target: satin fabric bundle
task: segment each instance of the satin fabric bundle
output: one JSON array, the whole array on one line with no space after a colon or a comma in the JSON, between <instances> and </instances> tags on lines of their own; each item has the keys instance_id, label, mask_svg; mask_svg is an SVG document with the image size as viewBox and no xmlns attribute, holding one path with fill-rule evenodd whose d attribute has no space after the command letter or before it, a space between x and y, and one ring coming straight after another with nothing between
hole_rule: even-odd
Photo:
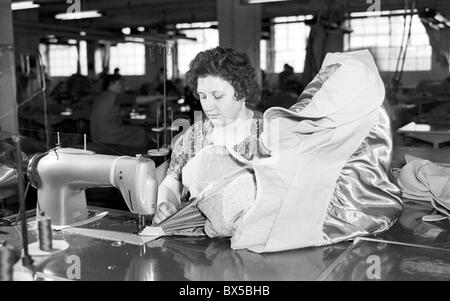
<instances>
[{"instance_id":1,"label":"satin fabric bundle","mask_svg":"<svg viewBox=\"0 0 450 301\"><path fill-rule=\"evenodd\" d=\"M256 252L269 252L335 243L360 235L367 235L387 230L399 217L403 208L399 190L390 174L392 142L387 114L382 107L385 94L385 89L372 56L368 50L345 53L328 53L320 72L299 98L299 102L288 109L273 107L264 113L264 131L261 138L263 143L271 153L271 158L248 161L231 150L233 157L251 166L256 178L257 195L255 203L236 223L231 246L237 249L246 248Z\"/></svg>"},{"instance_id":2,"label":"satin fabric bundle","mask_svg":"<svg viewBox=\"0 0 450 301\"><path fill-rule=\"evenodd\" d=\"M450 168L441 166L424 159L416 159L407 163L401 170L397 182L401 189L403 197L410 199L426 201L431 203L440 213L450 218Z\"/></svg>"},{"instance_id":3,"label":"satin fabric bundle","mask_svg":"<svg viewBox=\"0 0 450 301\"><path fill-rule=\"evenodd\" d=\"M8 166L4 166L0 165L0 187L9 185L14 184L17 182L18 176L17 170Z\"/></svg>"}]
</instances>

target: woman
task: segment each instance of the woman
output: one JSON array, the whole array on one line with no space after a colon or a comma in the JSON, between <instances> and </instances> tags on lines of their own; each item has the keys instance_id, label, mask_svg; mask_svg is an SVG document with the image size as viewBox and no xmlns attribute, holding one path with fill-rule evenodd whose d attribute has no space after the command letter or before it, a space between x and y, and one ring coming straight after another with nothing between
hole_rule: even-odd
<instances>
[{"instance_id":1,"label":"woman","mask_svg":"<svg viewBox=\"0 0 450 301\"><path fill-rule=\"evenodd\" d=\"M123 124L119 106L117 103L117 97L123 90L122 76L114 74L116 75L108 75L104 82L104 92L95 99L90 116L90 131L95 143L97 141L102 143L140 147L146 147L146 135L143 128L132 126L127 126Z\"/></svg>"},{"instance_id":2,"label":"woman","mask_svg":"<svg viewBox=\"0 0 450 301\"><path fill-rule=\"evenodd\" d=\"M182 199L187 198L188 192L183 183L183 169L196 154L204 148L210 145L225 145L231 147L241 155L249 159L256 154L258 146L257 142L262 124L262 114L253 110L259 100L260 90L255 69L251 65L247 55L229 48L218 47L198 53L190 64L190 68L186 75L189 87L200 100L203 111L206 116L192 125L177 141L173 150L170 164L165 178L158 188L158 208L153 221L157 223L177 211Z\"/></svg>"}]
</instances>

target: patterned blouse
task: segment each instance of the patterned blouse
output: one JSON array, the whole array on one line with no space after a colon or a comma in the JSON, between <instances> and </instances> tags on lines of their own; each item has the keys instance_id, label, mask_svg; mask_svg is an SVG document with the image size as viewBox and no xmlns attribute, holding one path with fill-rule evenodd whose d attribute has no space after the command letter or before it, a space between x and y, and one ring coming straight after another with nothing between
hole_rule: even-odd
<instances>
[{"instance_id":1,"label":"patterned blouse","mask_svg":"<svg viewBox=\"0 0 450 301\"><path fill-rule=\"evenodd\" d=\"M167 174L178 181L182 181L182 170L189 160L193 158L200 150L209 145L213 144L211 137L213 128L212 122L204 115L203 115L201 120L199 120L192 125L176 142L171 157L171 159ZM246 137L243 141L234 146L234 150L250 161L259 152L259 146L258 139L263 127L263 122L262 113L257 111L253 111L253 119L250 130L250 135Z\"/></svg>"}]
</instances>

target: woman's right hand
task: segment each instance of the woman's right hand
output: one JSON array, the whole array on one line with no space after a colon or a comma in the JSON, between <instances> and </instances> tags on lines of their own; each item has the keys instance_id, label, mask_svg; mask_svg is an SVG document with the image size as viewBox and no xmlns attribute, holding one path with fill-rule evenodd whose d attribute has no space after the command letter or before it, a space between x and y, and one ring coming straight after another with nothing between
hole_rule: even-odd
<instances>
[{"instance_id":1,"label":"woman's right hand","mask_svg":"<svg viewBox=\"0 0 450 301\"><path fill-rule=\"evenodd\" d=\"M160 222L176 212L178 210L177 209L170 201L166 201L157 206L157 210L152 222L154 224L156 224Z\"/></svg>"}]
</instances>

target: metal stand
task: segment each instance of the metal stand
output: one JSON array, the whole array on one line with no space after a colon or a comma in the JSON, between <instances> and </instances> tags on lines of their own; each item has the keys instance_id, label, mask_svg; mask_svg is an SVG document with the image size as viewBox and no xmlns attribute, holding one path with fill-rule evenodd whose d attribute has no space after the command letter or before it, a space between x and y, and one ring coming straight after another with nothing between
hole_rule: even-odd
<instances>
[{"instance_id":1,"label":"metal stand","mask_svg":"<svg viewBox=\"0 0 450 301\"><path fill-rule=\"evenodd\" d=\"M148 155L152 157L159 157L166 156L170 153L170 149L167 145L166 131L172 131L171 127L167 127L167 106L166 87L166 83L167 57L166 59L167 54L167 50L166 48L168 44L164 43L163 50L164 73L163 78L164 76L163 87L163 126L159 128L159 108L157 114L157 126L151 129L152 131L157 133L157 149L152 149L148 151ZM163 145L161 148L159 144L160 140L160 134L163 133Z\"/></svg>"},{"instance_id":2,"label":"metal stand","mask_svg":"<svg viewBox=\"0 0 450 301\"><path fill-rule=\"evenodd\" d=\"M20 137L16 135L12 137L15 144L17 160L17 168L19 177L18 178L18 192L20 208L21 224L22 237L22 241L24 253L22 260L22 265L30 269L33 269L33 261L28 251L28 236L26 216L25 212L26 210L25 205L26 207L24 196L23 174L22 169L22 154L20 142Z\"/></svg>"}]
</instances>

